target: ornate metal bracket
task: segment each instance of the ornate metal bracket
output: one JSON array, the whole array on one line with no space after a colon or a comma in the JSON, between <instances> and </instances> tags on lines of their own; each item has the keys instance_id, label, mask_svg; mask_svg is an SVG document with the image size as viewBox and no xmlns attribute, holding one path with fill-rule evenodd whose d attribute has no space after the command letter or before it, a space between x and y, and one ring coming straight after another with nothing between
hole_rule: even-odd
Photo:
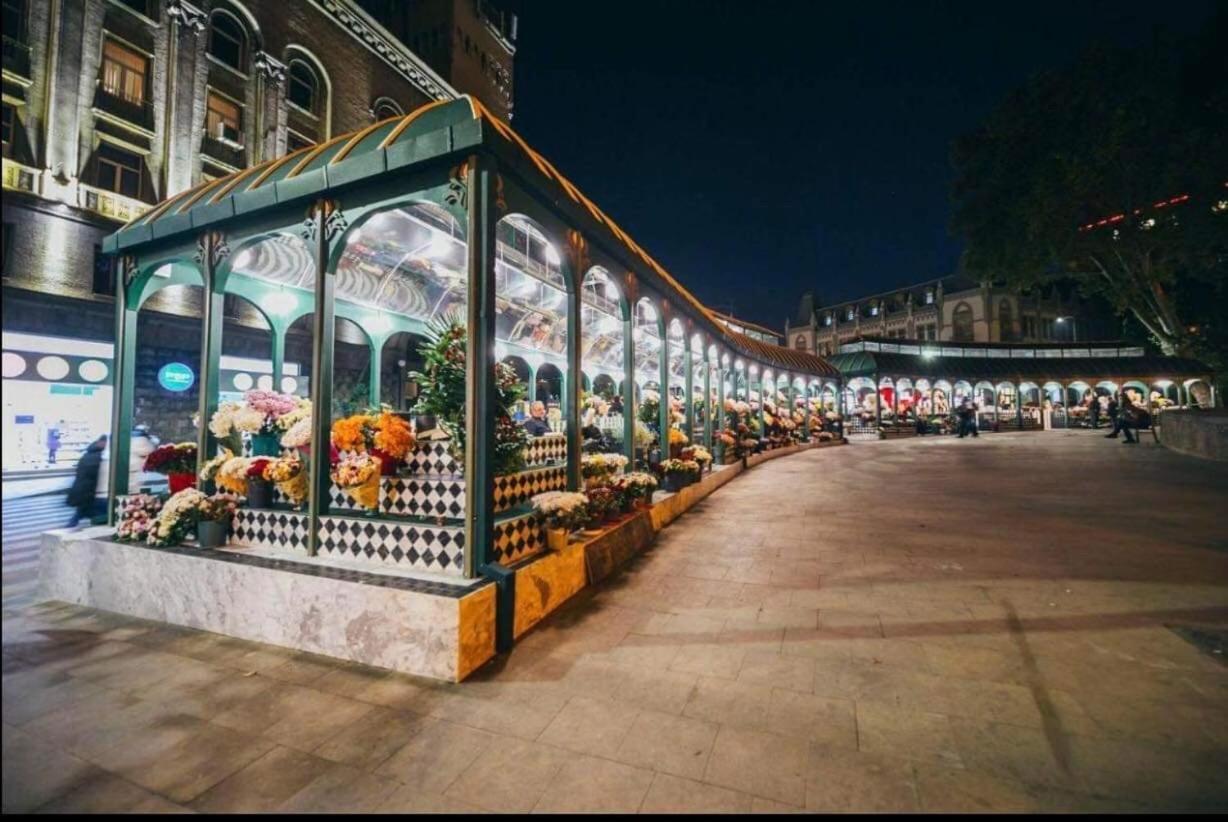
<instances>
[{"instance_id":1,"label":"ornate metal bracket","mask_svg":"<svg viewBox=\"0 0 1228 822\"><path fill-rule=\"evenodd\" d=\"M195 260L203 269L207 253L210 270L215 270L221 262L229 256L230 250L225 237L221 232L214 231L204 233L198 237Z\"/></svg>"},{"instance_id":2,"label":"ornate metal bracket","mask_svg":"<svg viewBox=\"0 0 1228 822\"><path fill-rule=\"evenodd\" d=\"M508 207L504 195L504 180L501 174L496 174L494 179L495 185L495 204L496 208L500 214L506 214Z\"/></svg>"},{"instance_id":3,"label":"ornate metal bracket","mask_svg":"<svg viewBox=\"0 0 1228 822\"><path fill-rule=\"evenodd\" d=\"M348 222L337 201L330 199L325 199L316 202L309 208L303 224L302 235L307 242L314 243L317 238L316 232L318 219L321 209L325 215L325 222L324 229L326 241L331 241L335 235L343 232L348 226Z\"/></svg>"},{"instance_id":4,"label":"ornate metal bracket","mask_svg":"<svg viewBox=\"0 0 1228 822\"><path fill-rule=\"evenodd\" d=\"M448 183L448 193L443 197L447 204L467 209L468 205L468 187L467 183L468 169L468 163L463 163L451 170Z\"/></svg>"},{"instance_id":5,"label":"ornate metal bracket","mask_svg":"<svg viewBox=\"0 0 1228 822\"><path fill-rule=\"evenodd\" d=\"M131 286L135 279L139 270L136 257L132 255L125 255L118 260L120 276L123 288L126 290Z\"/></svg>"}]
</instances>

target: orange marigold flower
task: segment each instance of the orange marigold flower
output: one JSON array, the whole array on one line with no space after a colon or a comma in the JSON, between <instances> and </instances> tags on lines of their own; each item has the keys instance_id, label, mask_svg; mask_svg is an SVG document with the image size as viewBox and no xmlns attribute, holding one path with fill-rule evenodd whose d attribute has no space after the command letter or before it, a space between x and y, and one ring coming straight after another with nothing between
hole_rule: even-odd
<instances>
[{"instance_id":1,"label":"orange marigold flower","mask_svg":"<svg viewBox=\"0 0 1228 822\"><path fill-rule=\"evenodd\" d=\"M374 446L395 459L404 459L415 444L415 439L412 431L408 424L402 418L386 411L381 413L375 426Z\"/></svg>"}]
</instances>

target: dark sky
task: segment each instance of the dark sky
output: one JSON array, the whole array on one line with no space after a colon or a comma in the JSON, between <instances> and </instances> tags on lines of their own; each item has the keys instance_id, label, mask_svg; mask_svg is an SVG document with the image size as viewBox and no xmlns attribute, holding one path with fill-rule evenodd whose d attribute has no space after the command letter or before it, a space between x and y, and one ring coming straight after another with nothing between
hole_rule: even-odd
<instances>
[{"instance_id":1,"label":"dark sky","mask_svg":"<svg viewBox=\"0 0 1228 822\"><path fill-rule=\"evenodd\" d=\"M825 302L852 298L952 272L961 246L948 232L949 142L978 123L1004 95L1034 72L1067 63L1092 41L1148 43L1157 24L1173 34L1194 31L1215 9L1216 0L1153 2L912 3L769 2L762 0L683 2L504 0L520 14L513 126L703 301L772 327L782 326L803 291L814 288Z\"/></svg>"}]
</instances>

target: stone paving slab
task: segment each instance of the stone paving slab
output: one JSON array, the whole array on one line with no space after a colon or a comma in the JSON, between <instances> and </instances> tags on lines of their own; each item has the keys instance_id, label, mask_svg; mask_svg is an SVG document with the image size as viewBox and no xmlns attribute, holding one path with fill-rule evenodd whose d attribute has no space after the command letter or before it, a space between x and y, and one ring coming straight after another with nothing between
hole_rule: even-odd
<instances>
[{"instance_id":1,"label":"stone paving slab","mask_svg":"<svg viewBox=\"0 0 1228 822\"><path fill-rule=\"evenodd\" d=\"M3 624L3 811L246 811L429 812L1147 811L1228 809L1228 669L1218 648L1228 626L1228 554L1222 550L1228 466L1180 457L1148 443L1129 449L1085 431L877 442L799 454L760 465L718 491L659 535L658 544L605 583L585 591L464 684L448 685L308 654L54 603L5 605Z\"/></svg>"}]
</instances>

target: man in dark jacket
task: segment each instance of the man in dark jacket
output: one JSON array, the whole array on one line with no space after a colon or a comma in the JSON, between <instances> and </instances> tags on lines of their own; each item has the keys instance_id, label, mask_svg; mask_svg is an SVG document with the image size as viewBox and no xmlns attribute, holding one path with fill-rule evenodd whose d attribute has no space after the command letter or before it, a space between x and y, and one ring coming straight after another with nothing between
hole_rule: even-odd
<instances>
[{"instance_id":1,"label":"man in dark jacket","mask_svg":"<svg viewBox=\"0 0 1228 822\"><path fill-rule=\"evenodd\" d=\"M97 486L102 454L107 444L107 436L103 435L89 445L77 465L74 481L67 495L67 503L76 510L67 527L74 528L84 519L88 525L97 512L97 507L95 492Z\"/></svg>"}]
</instances>

